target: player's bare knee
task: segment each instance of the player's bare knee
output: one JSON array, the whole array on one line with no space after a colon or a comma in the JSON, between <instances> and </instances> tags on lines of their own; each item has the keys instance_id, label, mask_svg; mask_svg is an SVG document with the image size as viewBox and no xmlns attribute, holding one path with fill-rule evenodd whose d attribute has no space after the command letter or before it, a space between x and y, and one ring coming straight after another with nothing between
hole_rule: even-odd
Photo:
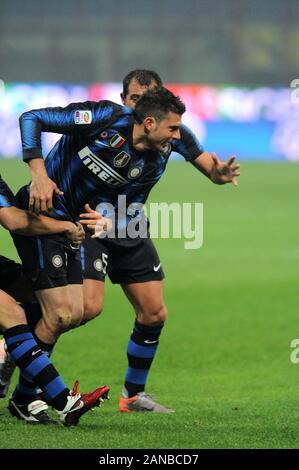
<instances>
[{"instance_id":1,"label":"player's bare knee","mask_svg":"<svg viewBox=\"0 0 299 470\"><path fill-rule=\"evenodd\" d=\"M93 300L95 301L87 300L84 303L84 312L82 322L82 324L87 322L95 318L101 314L103 310L104 304L103 306L103 301L101 301Z\"/></svg>"},{"instance_id":2,"label":"player's bare knee","mask_svg":"<svg viewBox=\"0 0 299 470\"><path fill-rule=\"evenodd\" d=\"M54 335L58 335L70 329L72 320L72 314L71 310L63 309L62 310L58 309L57 310L52 312L51 315L47 315L45 319L45 324L46 322L47 327L51 332Z\"/></svg>"},{"instance_id":3,"label":"player's bare knee","mask_svg":"<svg viewBox=\"0 0 299 470\"><path fill-rule=\"evenodd\" d=\"M159 325L165 323L167 315L167 310L165 305L162 305L158 311L152 316L153 320L153 325Z\"/></svg>"},{"instance_id":4,"label":"player's bare knee","mask_svg":"<svg viewBox=\"0 0 299 470\"><path fill-rule=\"evenodd\" d=\"M163 324L166 320L167 314L167 310L165 304L164 304L157 306L153 306L152 308L148 308L138 312L137 315L138 320L142 323L145 324L152 326L157 326Z\"/></svg>"},{"instance_id":5,"label":"player's bare knee","mask_svg":"<svg viewBox=\"0 0 299 470\"><path fill-rule=\"evenodd\" d=\"M70 328L74 328L78 326L82 323L83 315L84 315L83 306L79 305L80 306L73 306L72 311L71 319Z\"/></svg>"},{"instance_id":6,"label":"player's bare knee","mask_svg":"<svg viewBox=\"0 0 299 470\"><path fill-rule=\"evenodd\" d=\"M72 320L72 316L70 312L65 312L57 316L57 324L61 330L66 330L70 327Z\"/></svg>"}]
</instances>

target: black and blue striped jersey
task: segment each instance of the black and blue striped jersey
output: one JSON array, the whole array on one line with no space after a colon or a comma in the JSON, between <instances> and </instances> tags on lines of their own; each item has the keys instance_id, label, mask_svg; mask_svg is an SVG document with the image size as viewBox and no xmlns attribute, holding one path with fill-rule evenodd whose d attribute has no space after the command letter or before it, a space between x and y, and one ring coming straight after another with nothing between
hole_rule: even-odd
<instances>
[{"instance_id":1,"label":"black and blue striped jersey","mask_svg":"<svg viewBox=\"0 0 299 470\"><path fill-rule=\"evenodd\" d=\"M13 206L15 203L14 196L11 190L0 176L0 208L5 208Z\"/></svg>"},{"instance_id":2,"label":"black and blue striped jersey","mask_svg":"<svg viewBox=\"0 0 299 470\"><path fill-rule=\"evenodd\" d=\"M85 203L92 201L97 204L113 206L117 213L119 195L125 195L127 204L138 203L144 204L150 191L164 173L170 155L173 150L190 162L203 152L203 148L191 131L185 126L181 126L181 139L173 141L164 155L154 151L148 150L141 152L136 150L132 143L132 134L135 118L132 109L108 101L92 102L88 101L83 103L73 103L64 108L47 108L25 112L20 119L24 161L42 157L41 140L41 132L55 132L63 135L50 152L45 161L48 174L64 194L54 198L55 217L74 220L83 209Z\"/></svg>"}]
</instances>

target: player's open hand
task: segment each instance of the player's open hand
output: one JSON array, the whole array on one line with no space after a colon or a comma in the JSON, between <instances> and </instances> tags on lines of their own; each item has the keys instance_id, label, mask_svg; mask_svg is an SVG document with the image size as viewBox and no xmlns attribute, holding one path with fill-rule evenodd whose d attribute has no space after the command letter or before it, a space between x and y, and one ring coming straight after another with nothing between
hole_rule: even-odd
<instances>
[{"instance_id":1,"label":"player's open hand","mask_svg":"<svg viewBox=\"0 0 299 470\"><path fill-rule=\"evenodd\" d=\"M87 226L90 231L93 232L92 238L96 238L100 237L104 234L112 229L113 224L111 219L104 217L98 212L90 208L89 204L85 204L85 213L80 214L80 223Z\"/></svg>"},{"instance_id":2,"label":"player's open hand","mask_svg":"<svg viewBox=\"0 0 299 470\"><path fill-rule=\"evenodd\" d=\"M37 177L33 178L30 186L29 207L29 211L38 215L43 214L50 213L53 209L53 194L63 195L63 192L57 187L56 183L51 180L48 176L40 175Z\"/></svg>"},{"instance_id":3,"label":"player's open hand","mask_svg":"<svg viewBox=\"0 0 299 470\"><path fill-rule=\"evenodd\" d=\"M231 183L235 186L239 185L238 184L237 177L240 176L240 172L237 170L240 168L240 164L235 164L236 156L232 156L227 162L223 162L218 159L216 153L210 153L213 161L213 166L211 172L211 179L214 183L219 184Z\"/></svg>"}]
</instances>

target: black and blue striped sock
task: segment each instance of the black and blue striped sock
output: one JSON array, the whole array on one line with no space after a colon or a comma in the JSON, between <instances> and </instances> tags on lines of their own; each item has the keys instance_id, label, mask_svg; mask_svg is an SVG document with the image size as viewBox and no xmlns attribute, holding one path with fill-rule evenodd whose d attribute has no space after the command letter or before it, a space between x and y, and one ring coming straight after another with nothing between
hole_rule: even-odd
<instances>
[{"instance_id":1,"label":"black and blue striped sock","mask_svg":"<svg viewBox=\"0 0 299 470\"><path fill-rule=\"evenodd\" d=\"M34 398L41 393L41 389L39 389L33 381L28 379L20 372L19 379L14 392L14 396L17 402L17 403L24 404L30 403ZM37 323L42 317L42 312L39 302L24 302L20 305L24 310L26 315L27 323L31 331L34 332ZM33 332L34 338L44 353L50 358L52 348L49 345L49 348L43 346Z\"/></svg>"},{"instance_id":2,"label":"black and blue striped sock","mask_svg":"<svg viewBox=\"0 0 299 470\"><path fill-rule=\"evenodd\" d=\"M17 403L22 404L26 404L32 402L35 397L41 394L42 390L36 386L36 384L34 381L29 379L28 375L27 375L20 371L19 379L14 392L14 396ZM43 342L32 332L33 337L43 353L49 358L50 358L54 348L54 345L50 345Z\"/></svg>"},{"instance_id":3,"label":"black and blue striped sock","mask_svg":"<svg viewBox=\"0 0 299 470\"><path fill-rule=\"evenodd\" d=\"M42 389L46 397L47 401L57 409L62 410L66 404L69 390L48 358L43 352L35 340L27 325L22 324L8 329L4 332L4 336L8 351L16 364L20 369L25 379L29 381L34 381L36 385Z\"/></svg>"},{"instance_id":4,"label":"black and blue striped sock","mask_svg":"<svg viewBox=\"0 0 299 470\"><path fill-rule=\"evenodd\" d=\"M150 368L158 347L160 334L164 325L163 323L157 326L150 326L142 324L136 320L135 323L134 328L129 341L127 351L128 363L128 367L125 378L125 387L128 394L128 399L140 392L144 391L147 378Z\"/></svg>"}]
</instances>

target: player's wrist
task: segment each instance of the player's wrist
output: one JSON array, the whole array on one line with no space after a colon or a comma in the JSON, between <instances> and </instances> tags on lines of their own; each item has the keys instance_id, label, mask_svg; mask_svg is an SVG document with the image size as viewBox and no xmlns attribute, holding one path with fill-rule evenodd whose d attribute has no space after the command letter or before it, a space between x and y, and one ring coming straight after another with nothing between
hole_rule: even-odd
<instances>
[{"instance_id":1,"label":"player's wrist","mask_svg":"<svg viewBox=\"0 0 299 470\"><path fill-rule=\"evenodd\" d=\"M32 175L32 179L37 178L49 178L46 170L44 160L41 158L37 158L39 159L34 159L29 162L30 170Z\"/></svg>"},{"instance_id":2,"label":"player's wrist","mask_svg":"<svg viewBox=\"0 0 299 470\"><path fill-rule=\"evenodd\" d=\"M76 233L78 232L78 228L74 223L65 221L67 222L63 222L64 224L64 233L67 237L71 237Z\"/></svg>"}]
</instances>

